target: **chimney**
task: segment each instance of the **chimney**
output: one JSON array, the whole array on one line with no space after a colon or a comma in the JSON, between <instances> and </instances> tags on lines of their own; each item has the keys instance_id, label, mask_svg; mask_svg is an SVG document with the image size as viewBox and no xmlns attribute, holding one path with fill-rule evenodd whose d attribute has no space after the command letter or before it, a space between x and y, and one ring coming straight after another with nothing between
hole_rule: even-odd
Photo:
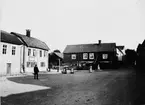
<instances>
[{"instance_id":1,"label":"chimney","mask_svg":"<svg viewBox=\"0 0 145 105\"><path fill-rule=\"evenodd\" d=\"M30 29L26 29L26 36L29 37L30 37L30 34L31 30Z\"/></svg>"},{"instance_id":2,"label":"chimney","mask_svg":"<svg viewBox=\"0 0 145 105\"><path fill-rule=\"evenodd\" d=\"M98 40L98 44L100 45L101 44L101 40Z\"/></svg>"}]
</instances>

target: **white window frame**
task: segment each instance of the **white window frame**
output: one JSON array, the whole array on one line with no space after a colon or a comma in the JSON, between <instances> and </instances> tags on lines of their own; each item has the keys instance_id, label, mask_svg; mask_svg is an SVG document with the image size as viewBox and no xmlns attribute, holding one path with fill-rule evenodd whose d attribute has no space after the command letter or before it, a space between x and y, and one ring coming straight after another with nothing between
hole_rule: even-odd
<instances>
[{"instance_id":1,"label":"white window frame","mask_svg":"<svg viewBox=\"0 0 145 105\"><path fill-rule=\"evenodd\" d=\"M44 57L47 57L47 51L44 51Z\"/></svg>"},{"instance_id":2,"label":"white window frame","mask_svg":"<svg viewBox=\"0 0 145 105\"><path fill-rule=\"evenodd\" d=\"M28 49L28 56L31 56L31 49Z\"/></svg>"},{"instance_id":3,"label":"white window frame","mask_svg":"<svg viewBox=\"0 0 145 105\"><path fill-rule=\"evenodd\" d=\"M33 49L33 56L36 56L36 49Z\"/></svg>"},{"instance_id":4,"label":"white window frame","mask_svg":"<svg viewBox=\"0 0 145 105\"><path fill-rule=\"evenodd\" d=\"M40 57L42 57L42 50L40 50Z\"/></svg>"},{"instance_id":5,"label":"white window frame","mask_svg":"<svg viewBox=\"0 0 145 105\"><path fill-rule=\"evenodd\" d=\"M102 59L108 59L108 54L102 54Z\"/></svg>"},{"instance_id":6,"label":"white window frame","mask_svg":"<svg viewBox=\"0 0 145 105\"><path fill-rule=\"evenodd\" d=\"M7 52L7 45L3 45L3 47L2 54L6 54Z\"/></svg>"},{"instance_id":7,"label":"white window frame","mask_svg":"<svg viewBox=\"0 0 145 105\"><path fill-rule=\"evenodd\" d=\"M83 53L83 59L86 59L84 60L88 59L88 53Z\"/></svg>"},{"instance_id":8,"label":"white window frame","mask_svg":"<svg viewBox=\"0 0 145 105\"><path fill-rule=\"evenodd\" d=\"M89 59L94 59L94 53L89 53Z\"/></svg>"},{"instance_id":9,"label":"white window frame","mask_svg":"<svg viewBox=\"0 0 145 105\"><path fill-rule=\"evenodd\" d=\"M76 54L71 54L71 59L76 59Z\"/></svg>"},{"instance_id":10,"label":"white window frame","mask_svg":"<svg viewBox=\"0 0 145 105\"><path fill-rule=\"evenodd\" d=\"M40 67L45 67L45 62L41 62L40 65Z\"/></svg>"},{"instance_id":11,"label":"white window frame","mask_svg":"<svg viewBox=\"0 0 145 105\"><path fill-rule=\"evenodd\" d=\"M16 46L12 46L12 55L15 55L16 53Z\"/></svg>"},{"instance_id":12,"label":"white window frame","mask_svg":"<svg viewBox=\"0 0 145 105\"><path fill-rule=\"evenodd\" d=\"M30 68L34 67L36 65L34 64L38 64L36 62L32 62L28 61L27 63L27 67Z\"/></svg>"}]
</instances>

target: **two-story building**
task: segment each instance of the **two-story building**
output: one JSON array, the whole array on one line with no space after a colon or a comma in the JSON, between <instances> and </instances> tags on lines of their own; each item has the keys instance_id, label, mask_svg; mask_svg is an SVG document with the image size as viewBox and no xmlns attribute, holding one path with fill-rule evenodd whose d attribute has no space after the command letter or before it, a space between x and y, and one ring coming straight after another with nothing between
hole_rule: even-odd
<instances>
[{"instance_id":1,"label":"two-story building","mask_svg":"<svg viewBox=\"0 0 145 105\"><path fill-rule=\"evenodd\" d=\"M1 34L0 45L0 75L15 74L20 73L21 63L21 49L23 46L23 42L17 37L16 36L5 31L1 31L0 34Z\"/></svg>"},{"instance_id":2,"label":"two-story building","mask_svg":"<svg viewBox=\"0 0 145 105\"><path fill-rule=\"evenodd\" d=\"M11 32L11 34L15 35L17 37L24 43L22 48L21 51L22 54L21 59L21 71L24 72L33 72L33 68L36 63L39 69L39 71L46 71L48 68L48 54L49 48L46 44L46 43L40 40L33 37L31 37L30 30L26 30L26 35L23 35L15 32Z\"/></svg>"}]
</instances>

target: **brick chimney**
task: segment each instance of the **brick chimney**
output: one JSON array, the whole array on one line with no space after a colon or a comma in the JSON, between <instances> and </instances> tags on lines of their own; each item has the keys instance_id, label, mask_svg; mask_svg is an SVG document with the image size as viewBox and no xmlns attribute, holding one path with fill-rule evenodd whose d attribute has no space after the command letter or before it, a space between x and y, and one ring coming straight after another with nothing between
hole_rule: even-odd
<instances>
[{"instance_id":1,"label":"brick chimney","mask_svg":"<svg viewBox=\"0 0 145 105\"><path fill-rule=\"evenodd\" d=\"M26 29L26 36L29 37L30 37L30 34L31 30L30 29Z\"/></svg>"},{"instance_id":2,"label":"brick chimney","mask_svg":"<svg viewBox=\"0 0 145 105\"><path fill-rule=\"evenodd\" d=\"M100 45L101 44L101 40L98 40L98 44Z\"/></svg>"}]
</instances>

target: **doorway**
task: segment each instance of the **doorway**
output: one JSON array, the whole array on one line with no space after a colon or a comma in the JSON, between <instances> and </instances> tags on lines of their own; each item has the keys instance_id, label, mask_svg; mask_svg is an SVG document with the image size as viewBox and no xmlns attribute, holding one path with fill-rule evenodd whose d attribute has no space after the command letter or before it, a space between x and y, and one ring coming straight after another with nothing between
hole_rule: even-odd
<instances>
[{"instance_id":1,"label":"doorway","mask_svg":"<svg viewBox=\"0 0 145 105\"><path fill-rule=\"evenodd\" d=\"M11 74L11 63L7 63L7 74Z\"/></svg>"}]
</instances>

